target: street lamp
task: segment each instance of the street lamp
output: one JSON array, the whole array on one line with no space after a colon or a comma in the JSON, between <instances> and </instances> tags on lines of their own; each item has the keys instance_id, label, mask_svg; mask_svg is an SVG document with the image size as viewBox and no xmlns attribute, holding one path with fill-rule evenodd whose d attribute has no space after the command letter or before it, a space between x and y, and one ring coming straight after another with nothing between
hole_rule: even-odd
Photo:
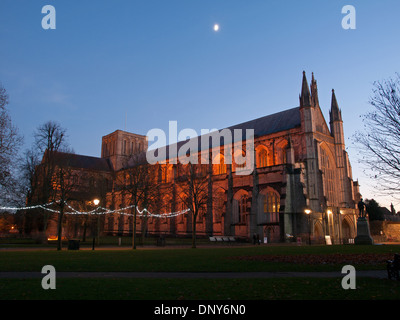
<instances>
[{"instance_id":1,"label":"street lamp","mask_svg":"<svg viewBox=\"0 0 400 320\"><path fill-rule=\"evenodd\" d=\"M96 249L95 248L95 234L94 221L93 224L93 231L92 229L93 235L92 250ZM93 200L93 204L97 207L99 205L100 201L100 200L96 198L96 199ZM97 220L97 226L99 229L99 223ZM97 209L96 207L95 212Z\"/></svg>"},{"instance_id":2,"label":"street lamp","mask_svg":"<svg viewBox=\"0 0 400 320\"><path fill-rule=\"evenodd\" d=\"M312 211L308 208L307 207L304 211L305 213L308 217L309 233L309 245L311 245L311 213Z\"/></svg>"}]
</instances>

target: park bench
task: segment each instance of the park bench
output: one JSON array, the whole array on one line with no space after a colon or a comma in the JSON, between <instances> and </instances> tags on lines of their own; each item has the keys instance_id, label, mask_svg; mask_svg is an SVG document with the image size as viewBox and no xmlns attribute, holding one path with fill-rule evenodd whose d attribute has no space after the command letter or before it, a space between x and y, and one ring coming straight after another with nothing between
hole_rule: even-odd
<instances>
[{"instance_id":1,"label":"park bench","mask_svg":"<svg viewBox=\"0 0 400 320\"><path fill-rule=\"evenodd\" d=\"M400 280L400 274L399 276L400 266L400 254L395 254L393 260L388 260L387 263L388 278L391 279L393 278L397 280Z\"/></svg>"},{"instance_id":2,"label":"park bench","mask_svg":"<svg viewBox=\"0 0 400 320\"><path fill-rule=\"evenodd\" d=\"M228 237L224 236L226 237L220 236L213 236L208 239L212 242L234 242L237 240L233 237Z\"/></svg>"}]
</instances>

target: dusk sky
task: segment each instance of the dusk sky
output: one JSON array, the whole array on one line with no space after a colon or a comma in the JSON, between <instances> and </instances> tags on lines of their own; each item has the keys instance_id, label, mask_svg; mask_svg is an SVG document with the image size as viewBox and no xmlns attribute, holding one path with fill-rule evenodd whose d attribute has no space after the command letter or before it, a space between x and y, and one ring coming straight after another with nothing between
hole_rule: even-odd
<instances>
[{"instance_id":1,"label":"dusk sky","mask_svg":"<svg viewBox=\"0 0 400 320\"><path fill-rule=\"evenodd\" d=\"M9 108L13 122L19 129L25 140L25 149L32 144L32 134L38 126L49 120L58 121L68 132L70 145L78 154L100 156L101 137L119 129L144 135L153 128L160 128L168 132L168 121L178 120L178 129L191 128L200 133L201 129L222 128L298 106L303 69L309 81L313 71L317 80L321 107L328 124L332 87L342 111L347 148L353 169L353 178L359 180L364 198L375 198L383 205L391 205L371 190L358 162L357 151L352 142L354 131L362 129L361 115L372 109L368 102L374 82L393 77L400 71L400 2L396 0L328 1L206 0L78 1L0 0L0 81L10 96ZM56 10L56 30L44 30L41 25L44 5L53 5ZM342 29L342 8L346 5L353 5L356 10L356 30ZM220 26L217 32L213 28L216 23Z\"/></svg>"}]
</instances>

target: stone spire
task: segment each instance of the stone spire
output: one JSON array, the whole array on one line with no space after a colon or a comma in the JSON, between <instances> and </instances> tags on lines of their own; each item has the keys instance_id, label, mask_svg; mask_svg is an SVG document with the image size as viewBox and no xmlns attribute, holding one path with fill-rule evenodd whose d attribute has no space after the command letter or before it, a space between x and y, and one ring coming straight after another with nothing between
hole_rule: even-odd
<instances>
[{"instance_id":1,"label":"stone spire","mask_svg":"<svg viewBox=\"0 0 400 320\"><path fill-rule=\"evenodd\" d=\"M332 89L331 109L330 112L330 121L331 123L335 121L342 121L342 117L341 112L338 106L337 100L335 94L334 89Z\"/></svg>"},{"instance_id":2,"label":"stone spire","mask_svg":"<svg viewBox=\"0 0 400 320\"><path fill-rule=\"evenodd\" d=\"M319 106L318 91L317 86L317 82L314 77L314 73L312 73L312 78L310 87L311 89L311 98L313 106Z\"/></svg>"},{"instance_id":3,"label":"stone spire","mask_svg":"<svg viewBox=\"0 0 400 320\"><path fill-rule=\"evenodd\" d=\"M300 107L307 107L311 106L311 96L306 77L305 71L303 71L303 75L302 84L301 94L299 97L300 103Z\"/></svg>"}]
</instances>

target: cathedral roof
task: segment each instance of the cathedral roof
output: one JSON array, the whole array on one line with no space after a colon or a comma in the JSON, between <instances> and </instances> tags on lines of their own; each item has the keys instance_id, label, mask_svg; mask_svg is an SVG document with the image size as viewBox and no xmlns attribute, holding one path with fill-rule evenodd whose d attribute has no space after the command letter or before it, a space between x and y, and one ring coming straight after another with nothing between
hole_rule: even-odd
<instances>
[{"instance_id":1,"label":"cathedral roof","mask_svg":"<svg viewBox=\"0 0 400 320\"><path fill-rule=\"evenodd\" d=\"M286 110L259 118L239 124L226 128L232 130L237 129L241 129L245 132L245 129L254 129L254 133L255 137L258 137L278 132L285 131L297 127L301 126L300 111L299 107Z\"/></svg>"},{"instance_id":2,"label":"cathedral roof","mask_svg":"<svg viewBox=\"0 0 400 320\"><path fill-rule=\"evenodd\" d=\"M275 133L292 129L301 126L300 110L299 106L294 108L290 109L255 119L225 128L220 130L221 131L225 129L230 130L232 134L232 141L234 138L234 130L238 129L242 131L242 140L246 140L246 129L253 129L255 138ZM179 150L182 145L186 144L190 140L185 140L165 147L159 148L157 151L149 150L156 156L158 156L158 151L165 149L166 157L170 159L169 150L176 146L173 150ZM198 137L198 151L203 150L200 137ZM211 146L211 137L212 133L208 134L210 141L209 145Z\"/></svg>"},{"instance_id":3,"label":"cathedral roof","mask_svg":"<svg viewBox=\"0 0 400 320\"><path fill-rule=\"evenodd\" d=\"M64 162L68 167L77 168L100 171L112 171L110 163L108 160L109 159L88 156L69 153L57 152L55 155L55 159L56 163L60 163Z\"/></svg>"}]
</instances>

